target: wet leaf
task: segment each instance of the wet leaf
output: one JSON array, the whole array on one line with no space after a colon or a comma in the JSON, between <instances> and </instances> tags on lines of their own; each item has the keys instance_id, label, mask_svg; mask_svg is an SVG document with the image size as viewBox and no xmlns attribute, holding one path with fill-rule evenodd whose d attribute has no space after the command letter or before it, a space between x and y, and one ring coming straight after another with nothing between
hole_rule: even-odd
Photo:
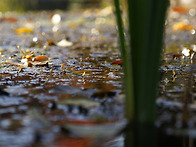
<instances>
[{"instance_id":1,"label":"wet leaf","mask_svg":"<svg viewBox=\"0 0 196 147\"><path fill-rule=\"evenodd\" d=\"M15 29L14 32L17 34L29 33L33 33L33 29L29 28L17 28L19 29Z\"/></svg>"},{"instance_id":2,"label":"wet leaf","mask_svg":"<svg viewBox=\"0 0 196 147\"><path fill-rule=\"evenodd\" d=\"M184 14L182 13L187 13L188 11L188 9L184 7L180 6L175 6L177 7L174 7L171 9L175 12L180 13Z\"/></svg>"},{"instance_id":3,"label":"wet leaf","mask_svg":"<svg viewBox=\"0 0 196 147\"><path fill-rule=\"evenodd\" d=\"M99 103L87 98L79 97L75 97L73 98L69 98L61 100L58 102L57 103L57 104L70 105L79 106L90 109L90 108L97 107L100 105Z\"/></svg>"},{"instance_id":4,"label":"wet leaf","mask_svg":"<svg viewBox=\"0 0 196 147\"><path fill-rule=\"evenodd\" d=\"M172 28L174 31L185 30L194 30L194 26L186 24L182 22L177 22L179 23L175 23L172 27Z\"/></svg>"},{"instance_id":5,"label":"wet leaf","mask_svg":"<svg viewBox=\"0 0 196 147\"><path fill-rule=\"evenodd\" d=\"M32 61L37 61L41 62L49 60L48 59L48 57L44 56L37 56L33 58Z\"/></svg>"},{"instance_id":6,"label":"wet leaf","mask_svg":"<svg viewBox=\"0 0 196 147\"><path fill-rule=\"evenodd\" d=\"M123 61L121 60L115 60L117 61L113 61L112 64L115 65L122 65Z\"/></svg>"}]
</instances>

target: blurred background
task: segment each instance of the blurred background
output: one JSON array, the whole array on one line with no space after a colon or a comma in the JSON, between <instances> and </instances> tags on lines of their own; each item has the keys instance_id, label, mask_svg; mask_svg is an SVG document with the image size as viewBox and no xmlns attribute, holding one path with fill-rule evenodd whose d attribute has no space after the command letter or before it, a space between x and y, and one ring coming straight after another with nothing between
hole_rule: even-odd
<instances>
[{"instance_id":1,"label":"blurred background","mask_svg":"<svg viewBox=\"0 0 196 147\"><path fill-rule=\"evenodd\" d=\"M81 8L100 7L107 4L113 2L110 0L72 0L0 0L0 10L1 12L10 11L19 11L36 10L52 10L57 9L66 10L76 8Z\"/></svg>"}]
</instances>

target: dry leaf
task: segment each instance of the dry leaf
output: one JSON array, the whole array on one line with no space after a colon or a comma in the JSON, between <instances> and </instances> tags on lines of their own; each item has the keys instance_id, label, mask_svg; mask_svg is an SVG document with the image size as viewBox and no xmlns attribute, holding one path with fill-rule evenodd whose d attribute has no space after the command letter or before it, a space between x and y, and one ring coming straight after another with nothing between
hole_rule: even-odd
<instances>
[{"instance_id":1,"label":"dry leaf","mask_svg":"<svg viewBox=\"0 0 196 147\"><path fill-rule=\"evenodd\" d=\"M177 22L179 23L175 23L172 27L172 28L174 31L183 30L193 30L194 28L194 26L186 24L182 22Z\"/></svg>"},{"instance_id":2,"label":"dry leaf","mask_svg":"<svg viewBox=\"0 0 196 147\"><path fill-rule=\"evenodd\" d=\"M37 56L33 58L32 61L37 61L41 62L49 60L48 59L48 57L44 56Z\"/></svg>"},{"instance_id":3,"label":"dry leaf","mask_svg":"<svg viewBox=\"0 0 196 147\"><path fill-rule=\"evenodd\" d=\"M33 29L29 28L25 28L21 27L21 28L16 29L13 31L17 34L29 33L33 33Z\"/></svg>"},{"instance_id":4,"label":"dry leaf","mask_svg":"<svg viewBox=\"0 0 196 147\"><path fill-rule=\"evenodd\" d=\"M180 13L184 14L182 13L187 13L188 11L188 9L184 7L178 6L177 7L173 7L172 10L175 12Z\"/></svg>"}]
</instances>

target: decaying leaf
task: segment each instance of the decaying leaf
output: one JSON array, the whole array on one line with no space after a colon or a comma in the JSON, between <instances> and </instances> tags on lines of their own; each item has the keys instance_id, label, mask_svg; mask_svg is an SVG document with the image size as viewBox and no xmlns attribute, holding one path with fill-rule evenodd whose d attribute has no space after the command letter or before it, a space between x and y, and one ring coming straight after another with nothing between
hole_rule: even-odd
<instances>
[{"instance_id":1,"label":"decaying leaf","mask_svg":"<svg viewBox=\"0 0 196 147\"><path fill-rule=\"evenodd\" d=\"M175 23L172 27L172 28L174 31L183 30L194 30L194 26L186 24L182 22L177 22L179 23Z\"/></svg>"}]
</instances>

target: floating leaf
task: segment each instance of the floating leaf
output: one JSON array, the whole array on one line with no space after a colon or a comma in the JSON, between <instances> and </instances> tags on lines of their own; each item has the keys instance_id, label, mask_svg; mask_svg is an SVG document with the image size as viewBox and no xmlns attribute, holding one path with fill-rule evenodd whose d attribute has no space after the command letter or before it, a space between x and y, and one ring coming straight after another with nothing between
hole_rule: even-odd
<instances>
[{"instance_id":1,"label":"floating leaf","mask_svg":"<svg viewBox=\"0 0 196 147\"><path fill-rule=\"evenodd\" d=\"M175 23L172 27L172 28L174 31L183 30L194 30L194 26L186 24L182 22L177 22L179 23Z\"/></svg>"},{"instance_id":2,"label":"floating leaf","mask_svg":"<svg viewBox=\"0 0 196 147\"><path fill-rule=\"evenodd\" d=\"M49 60L48 59L48 57L44 56L37 56L33 58L32 61L37 61L41 62Z\"/></svg>"},{"instance_id":3,"label":"floating leaf","mask_svg":"<svg viewBox=\"0 0 196 147\"><path fill-rule=\"evenodd\" d=\"M117 61L113 61L112 64L121 65L122 65L123 61L121 60L115 60Z\"/></svg>"},{"instance_id":4,"label":"floating leaf","mask_svg":"<svg viewBox=\"0 0 196 147\"><path fill-rule=\"evenodd\" d=\"M171 9L175 12L180 13L184 14L182 13L187 13L188 11L188 9L184 7L178 6L174 7Z\"/></svg>"},{"instance_id":5,"label":"floating leaf","mask_svg":"<svg viewBox=\"0 0 196 147\"><path fill-rule=\"evenodd\" d=\"M33 33L33 29L29 28L17 28L19 29L15 29L14 31L16 34L29 33Z\"/></svg>"}]
</instances>

